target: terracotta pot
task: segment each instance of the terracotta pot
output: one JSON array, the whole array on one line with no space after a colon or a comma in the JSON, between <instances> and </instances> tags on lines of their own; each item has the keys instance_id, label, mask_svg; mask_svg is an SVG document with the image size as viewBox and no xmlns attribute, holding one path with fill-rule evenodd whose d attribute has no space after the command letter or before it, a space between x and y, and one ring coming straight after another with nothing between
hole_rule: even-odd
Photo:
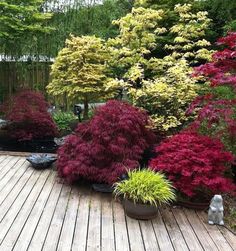
<instances>
[{"instance_id":1,"label":"terracotta pot","mask_svg":"<svg viewBox=\"0 0 236 251\"><path fill-rule=\"evenodd\" d=\"M210 202L211 201L203 202L196 202L186 201L179 199L176 203L175 201L175 205L181 206L187 208L197 210L205 210L209 208Z\"/></svg>"},{"instance_id":2,"label":"terracotta pot","mask_svg":"<svg viewBox=\"0 0 236 251\"><path fill-rule=\"evenodd\" d=\"M157 216L158 210L156 206L154 206L146 204L142 204L136 203L136 204L132 201L125 199L123 199L123 204L125 212L129 217L141 220L146 220L154 218Z\"/></svg>"}]
</instances>

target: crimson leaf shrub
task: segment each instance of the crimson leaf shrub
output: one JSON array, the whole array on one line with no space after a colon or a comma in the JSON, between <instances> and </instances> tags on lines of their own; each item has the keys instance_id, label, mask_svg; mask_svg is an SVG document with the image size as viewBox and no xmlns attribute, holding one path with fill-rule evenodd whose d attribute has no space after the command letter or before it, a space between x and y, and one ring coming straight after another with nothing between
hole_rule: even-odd
<instances>
[{"instance_id":1,"label":"crimson leaf shrub","mask_svg":"<svg viewBox=\"0 0 236 251\"><path fill-rule=\"evenodd\" d=\"M24 140L41 139L47 137L53 137L57 135L57 128L50 115L47 111L49 106L44 97L40 92L25 90L20 92L14 96L8 101L4 103L1 109L5 115L6 119L12 122L8 127L8 132L12 138L19 140Z\"/></svg>"},{"instance_id":2,"label":"crimson leaf shrub","mask_svg":"<svg viewBox=\"0 0 236 251\"><path fill-rule=\"evenodd\" d=\"M112 184L123 174L130 170L137 168L141 159L143 153L146 148L150 147L155 137L151 130L148 127L150 123L146 112L134 107L127 103L113 100L108 102L103 106L98 108L93 117L89 122L79 124L74 135L69 136L64 145L58 151L58 159L57 166L60 175L71 182L81 178L97 182Z\"/></svg>"},{"instance_id":3,"label":"crimson leaf shrub","mask_svg":"<svg viewBox=\"0 0 236 251\"><path fill-rule=\"evenodd\" d=\"M196 74L194 75L201 76L205 76L210 82L212 87L213 86L229 85L232 86L235 90L236 86L236 32L231 32L225 37L223 37L219 39L218 38L217 45L222 46L223 46L223 49L218 51L213 54L211 62L204 64L196 68Z\"/></svg>"},{"instance_id":4,"label":"crimson leaf shrub","mask_svg":"<svg viewBox=\"0 0 236 251\"><path fill-rule=\"evenodd\" d=\"M228 173L229 177L226 177L227 171L230 172L230 165L233 160L233 155L225 150L223 145L219 140L215 139L195 133L183 131L184 132L177 134L166 140L156 147L157 157L150 161L150 168L156 171L163 171L173 183L173 184L182 195L186 197L195 198L199 197L204 198L211 196L215 193L230 192L235 191L236 187L233 183L229 173Z\"/></svg>"},{"instance_id":5,"label":"crimson leaf shrub","mask_svg":"<svg viewBox=\"0 0 236 251\"><path fill-rule=\"evenodd\" d=\"M191 130L197 131L202 134L217 138L221 140L227 149L236 155L236 144L235 146L236 138L236 32L230 32L227 36L218 39L217 44L222 47L220 50L214 53L211 62L200 66L195 69L195 75L206 77L204 78L210 82L210 93L204 96L198 97L191 105L187 112L190 114L197 111L197 118L190 127Z\"/></svg>"}]
</instances>

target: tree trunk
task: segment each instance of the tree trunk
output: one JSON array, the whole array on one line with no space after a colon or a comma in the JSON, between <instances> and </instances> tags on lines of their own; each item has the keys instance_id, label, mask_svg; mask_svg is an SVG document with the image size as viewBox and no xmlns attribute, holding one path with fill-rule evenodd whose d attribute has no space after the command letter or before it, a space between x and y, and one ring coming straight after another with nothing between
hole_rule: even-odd
<instances>
[{"instance_id":1,"label":"tree trunk","mask_svg":"<svg viewBox=\"0 0 236 251\"><path fill-rule=\"evenodd\" d=\"M89 109L88 105L88 101L86 98L84 101L84 108L83 115L83 119L86 120L88 119L88 113Z\"/></svg>"}]
</instances>

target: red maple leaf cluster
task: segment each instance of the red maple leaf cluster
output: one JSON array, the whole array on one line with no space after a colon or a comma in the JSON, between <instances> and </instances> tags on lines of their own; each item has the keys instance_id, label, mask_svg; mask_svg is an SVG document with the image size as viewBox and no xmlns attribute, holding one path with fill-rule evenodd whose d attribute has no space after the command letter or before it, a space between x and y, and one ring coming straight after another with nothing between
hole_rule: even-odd
<instances>
[{"instance_id":1,"label":"red maple leaf cluster","mask_svg":"<svg viewBox=\"0 0 236 251\"><path fill-rule=\"evenodd\" d=\"M214 137L219 139L224 140L223 138L227 137L231 141L233 146L236 141L236 99L230 100L215 100L213 95L208 95L197 98L191 105L187 112L187 113L191 113L195 111L199 107L201 107L197 114L197 117L193 123L189 127L190 130L196 131L200 131L204 134L209 134ZM203 130L203 124L205 128Z\"/></svg>"},{"instance_id":2,"label":"red maple leaf cluster","mask_svg":"<svg viewBox=\"0 0 236 251\"><path fill-rule=\"evenodd\" d=\"M150 164L150 168L156 171L163 171L181 193L189 197L199 196L199 194L208 192L209 196L215 193L232 192L236 190L236 186L232 183L232 179L225 177L225 174L230 171L230 165L233 160L233 155L230 153L225 151L223 145L219 140L215 139L195 133L184 131L166 140L158 146L156 147L157 157L151 160Z\"/></svg>"},{"instance_id":3,"label":"red maple leaf cluster","mask_svg":"<svg viewBox=\"0 0 236 251\"><path fill-rule=\"evenodd\" d=\"M58 151L58 161L57 166L60 175L69 181L73 181L82 178L97 182L101 182L109 184L113 184L122 174L126 173L128 169L133 169L138 167L144 150L149 147L152 143L155 137L151 130L147 128L150 122L146 112L132 106L127 103L113 100L108 102L103 106L98 108L94 116L89 122L85 123L79 124L74 135L69 136L64 145Z\"/></svg>"},{"instance_id":4,"label":"red maple leaf cluster","mask_svg":"<svg viewBox=\"0 0 236 251\"><path fill-rule=\"evenodd\" d=\"M208 63L207 63L196 68L196 71L195 75L199 75L207 77L211 84L211 86L228 85L230 85L236 88L236 32L231 32L225 37L221 37L223 38L218 39L217 44L224 47L225 48L221 50L214 53L212 58L212 62Z\"/></svg>"},{"instance_id":5,"label":"red maple leaf cluster","mask_svg":"<svg viewBox=\"0 0 236 251\"><path fill-rule=\"evenodd\" d=\"M203 65L195 69L195 74L199 76L201 75L207 77L205 78L211 82L211 93L199 97L192 103L187 111L187 115L197 110L198 110L196 119L190 127L190 129L200 132L207 135L213 136L221 140L225 145L225 147L233 153L236 154L236 101L235 97L236 85L236 32L231 32L225 37L220 38L216 43L220 46L224 46L224 49L218 51L213 54L212 62ZM220 95L214 89L221 88L227 88L227 92Z\"/></svg>"},{"instance_id":6,"label":"red maple leaf cluster","mask_svg":"<svg viewBox=\"0 0 236 251\"><path fill-rule=\"evenodd\" d=\"M11 137L20 140L24 140L41 139L47 137L53 137L57 135L57 128L50 115L47 111L48 107L49 106L44 97L40 92L25 90L20 92L14 96L7 102L2 105L1 109L4 113L7 120L11 121L11 123L8 127L8 131Z\"/></svg>"}]
</instances>

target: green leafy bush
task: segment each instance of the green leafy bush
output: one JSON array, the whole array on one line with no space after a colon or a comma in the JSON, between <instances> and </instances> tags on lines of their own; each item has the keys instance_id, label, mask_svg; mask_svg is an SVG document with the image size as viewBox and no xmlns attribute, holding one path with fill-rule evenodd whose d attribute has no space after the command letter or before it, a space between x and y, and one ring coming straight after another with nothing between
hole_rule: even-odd
<instances>
[{"instance_id":1,"label":"green leafy bush","mask_svg":"<svg viewBox=\"0 0 236 251\"><path fill-rule=\"evenodd\" d=\"M147 169L141 170L134 170L128 172L128 179L115 184L115 189L114 191L116 195L121 195L125 198L134 201L135 203L139 203L155 205L163 203L167 203L171 201L175 200L175 195L173 187L168 179L167 180L163 174Z\"/></svg>"},{"instance_id":2,"label":"green leafy bush","mask_svg":"<svg viewBox=\"0 0 236 251\"><path fill-rule=\"evenodd\" d=\"M77 117L71 112L65 112L59 111L53 114L53 119L55 122L59 130L66 130L71 131L70 125L73 121L77 120Z\"/></svg>"}]
</instances>

